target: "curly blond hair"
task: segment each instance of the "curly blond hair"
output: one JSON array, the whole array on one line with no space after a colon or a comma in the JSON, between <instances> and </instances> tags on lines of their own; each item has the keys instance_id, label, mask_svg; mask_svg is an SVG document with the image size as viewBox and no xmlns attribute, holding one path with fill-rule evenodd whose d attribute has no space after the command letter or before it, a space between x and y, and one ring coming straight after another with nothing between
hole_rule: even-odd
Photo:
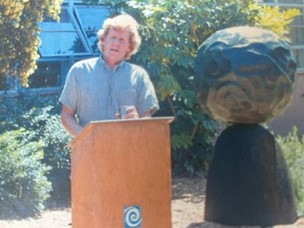
<instances>
[{"instance_id":1,"label":"curly blond hair","mask_svg":"<svg viewBox=\"0 0 304 228\"><path fill-rule=\"evenodd\" d=\"M102 53L104 49L103 42L108 33L110 29L121 30L123 30L128 29L130 34L130 51L126 54L125 59L128 59L137 52L141 44L141 38L139 34L138 29L139 26L135 19L131 16L127 14L121 14L112 18L109 18L104 21L103 26L98 32L98 48Z\"/></svg>"}]
</instances>

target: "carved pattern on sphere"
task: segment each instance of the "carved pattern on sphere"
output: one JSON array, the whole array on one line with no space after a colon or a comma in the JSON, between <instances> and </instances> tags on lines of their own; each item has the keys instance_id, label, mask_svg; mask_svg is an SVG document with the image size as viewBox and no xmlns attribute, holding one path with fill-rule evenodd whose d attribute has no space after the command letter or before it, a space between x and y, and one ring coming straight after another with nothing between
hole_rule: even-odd
<instances>
[{"instance_id":1,"label":"carved pattern on sphere","mask_svg":"<svg viewBox=\"0 0 304 228\"><path fill-rule=\"evenodd\" d=\"M282 113L292 99L292 91L294 86L296 71L296 64L287 42L271 31L253 27L233 27L216 32L205 41L199 48L195 64L195 68L196 88L198 92L198 97L201 107L214 118L225 122L234 123L262 123Z\"/></svg>"}]
</instances>

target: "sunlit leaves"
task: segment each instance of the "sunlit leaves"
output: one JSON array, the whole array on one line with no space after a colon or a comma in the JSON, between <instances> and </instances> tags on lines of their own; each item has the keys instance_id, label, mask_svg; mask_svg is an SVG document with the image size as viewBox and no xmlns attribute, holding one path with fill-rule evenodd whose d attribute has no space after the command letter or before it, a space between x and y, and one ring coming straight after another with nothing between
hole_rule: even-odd
<instances>
[{"instance_id":1,"label":"sunlit leaves","mask_svg":"<svg viewBox=\"0 0 304 228\"><path fill-rule=\"evenodd\" d=\"M177 81L176 80L172 75L163 75L160 79L157 85L157 89L158 95L160 100L165 100L166 98L167 97L172 95L177 92L181 90L181 88Z\"/></svg>"},{"instance_id":2,"label":"sunlit leaves","mask_svg":"<svg viewBox=\"0 0 304 228\"><path fill-rule=\"evenodd\" d=\"M63 0L0 0L0 76L2 81L9 76L13 76L18 77L24 86L27 86L29 76L33 73L36 68L36 62L39 58L38 51L40 44L39 35L40 31L38 27L38 22L40 22L47 16L51 17L56 20L59 20L60 7Z\"/></svg>"},{"instance_id":3,"label":"sunlit leaves","mask_svg":"<svg viewBox=\"0 0 304 228\"><path fill-rule=\"evenodd\" d=\"M299 137L298 128L294 126L288 134L287 136L276 136L276 140L279 144L283 152L291 175L291 179L295 190L295 194L297 206L297 210L299 214L304 214L304 181L303 174L304 158L303 154L304 148L304 135L301 137Z\"/></svg>"},{"instance_id":4,"label":"sunlit leaves","mask_svg":"<svg viewBox=\"0 0 304 228\"><path fill-rule=\"evenodd\" d=\"M259 14L255 17L256 21L255 25L263 28L268 29L274 32L283 38L287 40L289 40L288 36L290 29L290 25L295 18L301 14L299 10L299 9L294 8L284 9L277 7L264 6L266 5L262 6L259 6Z\"/></svg>"},{"instance_id":5,"label":"sunlit leaves","mask_svg":"<svg viewBox=\"0 0 304 228\"><path fill-rule=\"evenodd\" d=\"M191 136L184 134L177 134L179 135L174 135L171 137L171 141L172 147L173 149L177 149L181 148L185 149L190 148L188 147L192 145L192 140Z\"/></svg>"}]
</instances>

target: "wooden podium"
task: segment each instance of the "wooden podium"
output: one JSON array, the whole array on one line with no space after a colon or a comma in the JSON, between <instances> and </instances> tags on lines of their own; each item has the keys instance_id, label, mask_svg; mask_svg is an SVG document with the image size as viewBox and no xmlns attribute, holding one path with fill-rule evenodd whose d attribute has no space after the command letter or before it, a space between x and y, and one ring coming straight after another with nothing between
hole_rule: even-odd
<instances>
[{"instance_id":1,"label":"wooden podium","mask_svg":"<svg viewBox=\"0 0 304 228\"><path fill-rule=\"evenodd\" d=\"M130 120L101 121L90 123L72 143L72 228L82 228L86 227L93 228L172 228L171 215L171 168L170 135L169 123L174 119L170 117Z\"/></svg>"}]
</instances>

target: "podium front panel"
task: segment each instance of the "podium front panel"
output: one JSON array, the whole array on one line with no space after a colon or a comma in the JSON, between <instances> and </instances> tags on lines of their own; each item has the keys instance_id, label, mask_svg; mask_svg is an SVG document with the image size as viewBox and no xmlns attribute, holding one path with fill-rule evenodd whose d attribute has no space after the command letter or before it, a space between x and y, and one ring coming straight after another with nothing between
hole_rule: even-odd
<instances>
[{"instance_id":1,"label":"podium front panel","mask_svg":"<svg viewBox=\"0 0 304 228\"><path fill-rule=\"evenodd\" d=\"M173 118L148 118L150 119L105 121L90 123L73 143L72 148L72 222L73 228L93 227L100 228L132 228L136 227L153 228L171 228L171 168L170 135L169 124Z\"/></svg>"}]
</instances>

